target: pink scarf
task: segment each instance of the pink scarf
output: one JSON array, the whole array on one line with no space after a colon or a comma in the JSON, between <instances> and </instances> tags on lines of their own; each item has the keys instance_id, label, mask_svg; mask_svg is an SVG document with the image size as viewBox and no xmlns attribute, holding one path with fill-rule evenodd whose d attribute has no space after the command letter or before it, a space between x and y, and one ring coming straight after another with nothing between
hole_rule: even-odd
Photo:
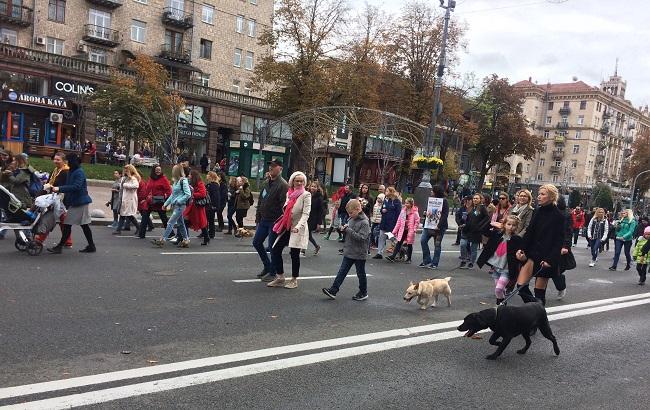
<instances>
[{"instance_id":1,"label":"pink scarf","mask_svg":"<svg viewBox=\"0 0 650 410\"><path fill-rule=\"evenodd\" d=\"M282 215L276 222L273 227L273 232L280 234L291 229L292 217L292 210L297 200L305 191L304 185L297 189L290 188L287 194L288 200Z\"/></svg>"}]
</instances>

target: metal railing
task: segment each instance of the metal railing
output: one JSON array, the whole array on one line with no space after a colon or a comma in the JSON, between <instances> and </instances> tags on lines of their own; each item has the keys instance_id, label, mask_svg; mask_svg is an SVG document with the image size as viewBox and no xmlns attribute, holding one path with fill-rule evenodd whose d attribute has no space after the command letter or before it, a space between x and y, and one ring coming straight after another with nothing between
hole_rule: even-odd
<instances>
[{"instance_id":1,"label":"metal railing","mask_svg":"<svg viewBox=\"0 0 650 410\"><path fill-rule=\"evenodd\" d=\"M85 24L85 36L86 38L99 40L104 43L119 44L121 40L120 32L116 30L109 28L97 25L89 24Z\"/></svg>"},{"instance_id":2,"label":"metal railing","mask_svg":"<svg viewBox=\"0 0 650 410\"><path fill-rule=\"evenodd\" d=\"M558 122L556 128L561 129L567 129L569 127L569 123L564 121L560 121L562 122Z\"/></svg>"},{"instance_id":3,"label":"metal railing","mask_svg":"<svg viewBox=\"0 0 650 410\"><path fill-rule=\"evenodd\" d=\"M0 1L0 19L21 24L28 25L32 23L33 9L20 5L14 5L16 4L9 5L7 1Z\"/></svg>"},{"instance_id":4,"label":"metal railing","mask_svg":"<svg viewBox=\"0 0 650 410\"><path fill-rule=\"evenodd\" d=\"M161 51L160 56L168 59L181 61L186 62L191 62L191 50L188 48L180 46L174 46L171 44L162 44L161 47Z\"/></svg>"},{"instance_id":5,"label":"metal railing","mask_svg":"<svg viewBox=\"0 0 650 410\"><path fill-rule=\"evenodd\" d=\"M166 23L188 28L193 26L193 14L187 13L183 10L172 7L165 7L163 10L163 22Z\"/></svg>"},{"instance_id":6,"label":"metal railing","mask_svg":"<svg viewBox=\"0 0 650 410\"><path fill-rule=\"evenodd\" d=\"M89 2L103 6L114 9L123 5L123 1L121 0L88 0Z\"/></svg>"},{"instance_id":7,"label":"metal railing","mask_svg":"<svg viewBox=\"0 0 650 410\"><path fill-rule=\"evenodd\" d=\"M560 115L566 115L570 114L571 111L569 107L561 107L559 110Z\"/></svg>"}]
</instances>

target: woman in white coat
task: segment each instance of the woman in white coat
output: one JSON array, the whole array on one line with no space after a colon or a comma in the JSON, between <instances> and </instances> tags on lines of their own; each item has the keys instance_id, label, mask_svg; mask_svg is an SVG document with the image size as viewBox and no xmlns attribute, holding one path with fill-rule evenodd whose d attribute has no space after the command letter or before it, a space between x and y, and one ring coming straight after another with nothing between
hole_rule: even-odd
<instances>
[{"instance_id":1,"label":"woman in white coat","mask_svg":"<svg viewBox=\"0 0 650 410\"><path fill-rule=\"evenodd\" d=\"M297 279L299 275L300 263L300 252L308 247L309 235L308 220L311 209L311 193L304 188L308 180L303 172L294 172L289 179L288 183L289 187L282 216L275 223L273 230L278 236L272 248L271 260L276 272L276 278L267 284L268 287L283 287L289 289L298 288ZM282 252L288 245L292 262L292 278L285 282Z\"/></svg>"},{"instance_id":2,"label":"woman in white coat","mask_svg":"<svg viewBox=\"0 0 650 410\"><path fill-rule=\"evenodd\" d=\"M129 164L124 167L124 177L121 184L121 188L122 192L119 213L120 216L118 226L112 234L119 235L122 229L126 223L127 219L136 227L136 232L139 232L140 227L135 217L138 210L138 189L141 181L141 177L135 167Z\"/></svg>"}]
</instances>

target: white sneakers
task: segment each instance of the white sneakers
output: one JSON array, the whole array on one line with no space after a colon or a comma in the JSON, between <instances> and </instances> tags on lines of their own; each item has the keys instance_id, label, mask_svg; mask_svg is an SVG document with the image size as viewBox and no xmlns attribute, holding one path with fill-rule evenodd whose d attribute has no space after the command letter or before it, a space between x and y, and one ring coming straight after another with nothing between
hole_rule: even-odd
<instances>
[{"instance_id":1,"label":"white sneakers","mask_svg":"<svg viewBox=\"0 0 650 410\"><path fill-rule=\"evenodd\" d=\"M594 267L595 265L595 261L591 261L589 264L589 267Z\"/></svg>"},{"instance_id":2,"label":"white sneakers","mask_svg":"<svg viewBox=\"0 0 650 410\"><path fill-rule=\"evenodd\" d=\"M563 290L559 291L558 290L557 300L561 300L565 297L566 293L566 289Z\"/></svg>"}]
</instances>

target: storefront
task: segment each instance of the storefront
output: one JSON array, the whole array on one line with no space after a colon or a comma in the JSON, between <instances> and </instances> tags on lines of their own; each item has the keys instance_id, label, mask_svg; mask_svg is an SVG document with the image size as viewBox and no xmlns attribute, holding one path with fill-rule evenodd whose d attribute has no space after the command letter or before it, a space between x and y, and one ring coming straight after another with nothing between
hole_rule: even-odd
<instances>
[{"instance_id":1,"label":"storefront","mask_svg":"<svg viewBox=\"0 0 650 410\"><path fill-rule=\"evenodd\" d=\"M178 128L178 151L193 159L194 165L198 165L198 162L204 153L207 153L208 131L209 107L197 105L186 105L184 110L178 116L177 126Z\"/></svg>"}]
</instances>

